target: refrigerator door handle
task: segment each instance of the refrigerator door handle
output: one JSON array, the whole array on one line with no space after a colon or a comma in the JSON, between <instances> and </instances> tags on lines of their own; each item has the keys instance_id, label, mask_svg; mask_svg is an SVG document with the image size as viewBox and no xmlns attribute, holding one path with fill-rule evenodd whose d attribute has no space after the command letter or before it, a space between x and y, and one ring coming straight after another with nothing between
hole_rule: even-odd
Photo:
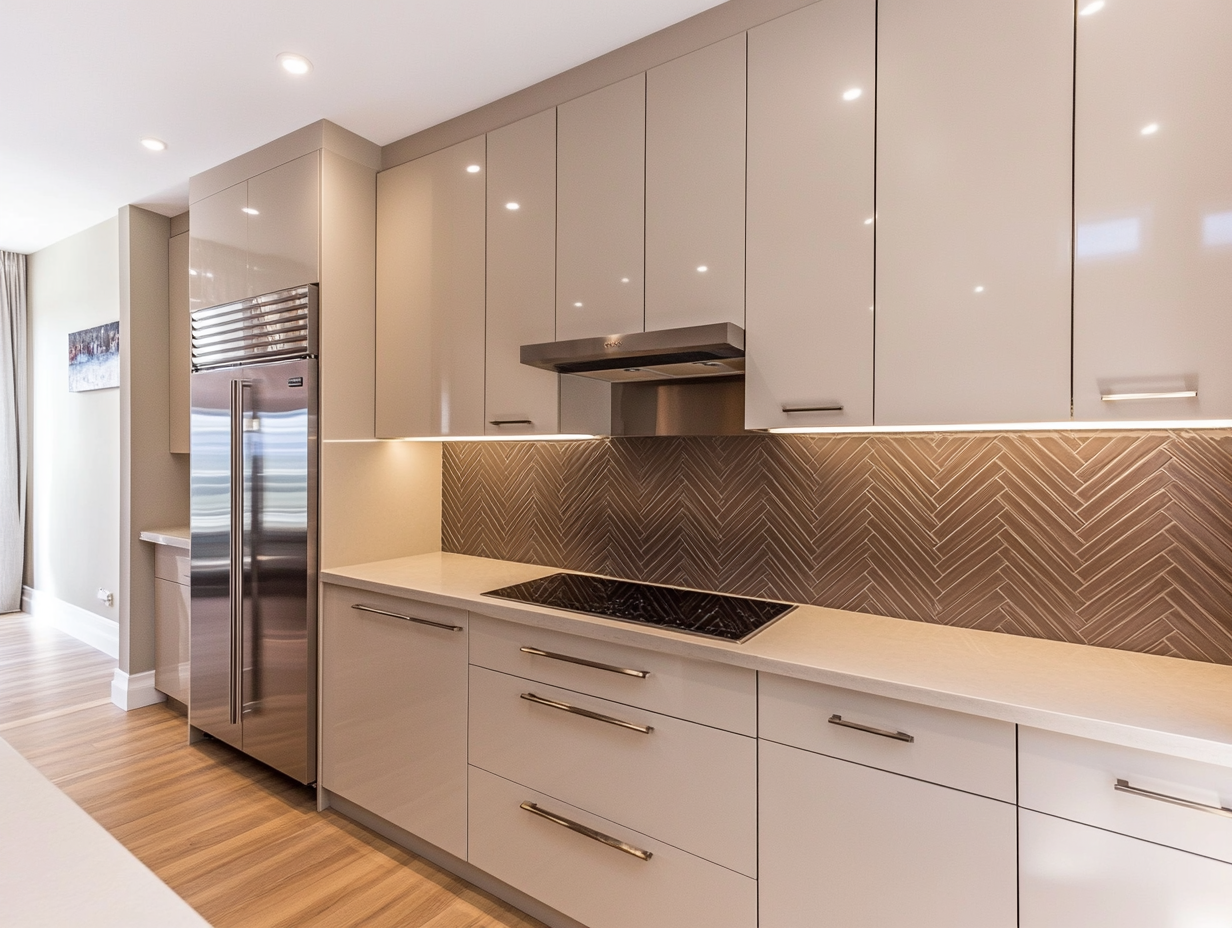
<instances>
[{"instance_id":1,"label":"refrigerator door handle","mask_svg":"<svg viewBox=\"0 0 1232 928\"><path fill-rule=\"evenodd\" d=\"M243 573L244 485L245 476L244 457L244 390L251 385L243 380L232 380L231 384L230 411L230 619L231 630L230 669L228 692L229 721L235 725L239 720L241 700L242 654Z\"/></svg>"}]
</instances>

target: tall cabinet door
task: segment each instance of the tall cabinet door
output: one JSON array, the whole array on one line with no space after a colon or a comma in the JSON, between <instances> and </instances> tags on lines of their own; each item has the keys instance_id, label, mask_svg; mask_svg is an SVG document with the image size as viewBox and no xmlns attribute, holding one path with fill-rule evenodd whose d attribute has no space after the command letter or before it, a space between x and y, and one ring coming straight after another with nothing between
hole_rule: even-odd
<instances>
[{"instance_id":1,"label":"tall cabinet door","mask_svg":"<svg viewBox=\"0 0 1232 928\"><path fill-rule=\"evenodd\" d=\"M888 425L1068 421L1070 414L1073 0L991 3L986 0L881 0L878 6L876 373L876 423Z\"/></svg>"},{"instance_id":2,"label":"tall cabinet door","mask_svg":"<svg viewBox=\"0 0 1232 928\"><path fill-rule=\"evenodd\" d=\"M556 112L553 108L487 134L487 288L485 429L488 435L557 433L559 414L559 375L520 364L520 345L552 341L555 337L556 170Z\"/></svg>"},{"instance_id":3,"label":"tall cabinet door","mask_svg":"<svg viewBox=\"0 0 1232 928\"><path fill-rule=\"evenodd\" d=\"M256 176L248 180L248 297L319 281L318 252L320 237L320 153L315 151Z\"/></svg>"},{"instance_id":4,"label":"tall cabinet door","mask_svg":"<svg viewBox=\"0 0 1232 928\"><path fill-rule=\"evenodd\" d=\"M759 742L759 928L800 928L807 925L864 926L880 928L1017 928L1016 809L1013 805L763 740Z\"/></svg>"},{"instance_id":5,"label":"tall cabinet door","mask_svg":"<svg viewBox=\"0 0 1232 928\"><path fill-rule=\"evenodd\" d=\"M242 182L191 204L190 212L190 249L189 292L191 309L196 310L242 299L247 296L247 182Z\"/></svg>"},{"instance_id":6,"label":"tall cabinet door","mask_svg":"<svg viewBox=\"0 0 1232 928\"><path fill-rule=\"evenodd\" d=\"M1159 420L1232 418L1232 123L1232 54L1232 5L1224 0L1189 0L1182 4L1137 0L1111 0L1100 10L1078 17L1076 89L1074 375L1075 418L1082 420ZM1104 396L1163 394L1159 399L1104 400Z\"/></svg>"},{"instance_id":7,"label":"tall cabinet door","mask_svg":"<svg viewBox=\"0 0 1232 928\"><path fill-rule=\"evenodd\" d=\"M645 326L647 331L719 322L744 323L746 37L741 34L654 68L646 74L646 267Z\"/></svg>"},{"instance_id":8,"label":"tall cabinet door","mask_svg":"<svg viewBox=\"0 0 1232 928\"><path fill-rule=\"evenodd\" d=\"M376 432L379 437L484 435L485 251L485 137L480 136L380 173L377 179L377 285Z\"/></svg>"},{"instance_id":9,"label":"tall cabinet door","mask_svg":"<svg viewBox=\"0 0 1232 928\"><path fill-rule=\"evenodd\" d=\"M827 425L870 425L873 420L873 254L876 0L826 0L760 26L748 32L748 158L746 427L751 429Z\"/></svg>"},{"instance_id":10,"label":"tall cabinet door","mask_svg":"<svg viewBox=\"0 0 1232 928\"><path fill-rule=\"evenodd\" d=\"M645 74L640 74L558 106L556 338L569 339L635 332L644 330L645 154Z\"/></svg>"}]
</instances>

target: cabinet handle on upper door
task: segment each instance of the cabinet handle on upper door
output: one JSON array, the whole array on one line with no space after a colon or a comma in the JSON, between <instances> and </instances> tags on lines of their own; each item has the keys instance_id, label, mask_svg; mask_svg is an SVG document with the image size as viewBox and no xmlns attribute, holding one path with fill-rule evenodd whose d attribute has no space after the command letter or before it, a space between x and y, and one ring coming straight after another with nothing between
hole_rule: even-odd
<instances>
[{"instance_id":1,"label":"cabinet handle on upper door","mask_svg":"<svg viewBox=\"0 0 1232 928\"><path fill-rule=\"evenodd\" d=\"M361 604L352 604L351 609L389 617L450 631L464 631L463 627L449 624L441 623L384 610Z\"/></svg>"},{"instance_id":2,"label":"cabinet handle on upper door","mask_svg":"<svg viewBox=\"0 0 1232 928\"><path fill-rule=\"evenodd\" d=\"M554 652L550 652L532 647L521 647L520 651L524 653L570 663L624 675L645 679L650 675L649 671L636 670L597 662L582 658L575 657Z\"/></svg>"},{"instance_id":3,"label":"cabinet handle on upper door","mask_svg":"<svg viewBox=\"0 0 1232 928\"><path fill-rule=\"evenodd\" d=\"M554 708L591 719L645 734L651 734L654 730L653 726L644 726L602 714L566 703L543 698L531 693L522 693L521 698L536 704Z\"/></svg>"},{"instance_id":4,"label":"cabinet handle on upper door","mask_svg":"<svg viewBox=\"0 0 1232 928\"><path fill-rule=\"evenodd\" d=\"M520 808L556 824L603 844L645 861L649 861L653 857L653 853L628 844L618 839L543 809L531 802L522 802Z\"/></svg>"},{"instance_id":5,"label":"cabinet handle on upper door","mask_svg":"<svg viewBox=\"0 0 1232 928\"><path fill-rule=\"evenodd\" d=\"M494 426L517 425L532 425L534 420L528 419L498 419L496 420L489 420L489 424Z\"/></svg>"},{"instance_id":6,"label":"cabinet handle on upper door","mask_svg":"<svg viewBox=\"0 0 1232 928\"><path fill-rule=\"evenodd\" d=\"M1121 401L1196 398L1198 394L1197 390L1184 390L1182 391L1130 393L1107 393L1101 394L1101 400L1105 402L1117 402Z\"/></svg>"},{"instance_id":7,"label":"cabinet handle on upper door","mask_svg":"<svg viewBox=\"0 0 1232 928\"><path fill-rule=\"evenodd\" d=\"M801 413L831 411L843 411L844 407L842 404L826 404L828 405L804 406L794 406L782 405L781 408L783 413Z\"/></svg>"},{"instance_id":8,"label":"cabinet handle on upper door","mask_svg":"<svg viewBox=\"0 0 1232 928\"><path fill-rule=\"evenodd\" d=\"M1118 778L1115 783L1115 790L1191 809L1228 817L1232 817L1232 810L1221 806L1214 806L1196 802L1132 786L1126 780Z\"/></svg>"},{"instance_id":9,"label":"cabinet handle on upper door","mask_svg":"<svg viewBox=\"0 0 1232 928\"><path fill-rule=\"evenodd\" d=\"M900 731L893 731L876 728L845 720L837 713L828 718L828 723L908 743L914 743L914 736Z\"/></svg>"}]
</instances>

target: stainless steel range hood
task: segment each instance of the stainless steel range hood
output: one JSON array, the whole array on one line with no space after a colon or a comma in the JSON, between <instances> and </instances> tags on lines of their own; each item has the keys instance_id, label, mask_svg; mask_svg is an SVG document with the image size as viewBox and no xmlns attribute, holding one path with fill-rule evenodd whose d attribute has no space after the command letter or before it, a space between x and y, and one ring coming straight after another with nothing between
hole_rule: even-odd
<instances>
[{"instance_id":1,"label":"stainless steel range hood","mask_svg":"<svg viewBox=\"0 0 1232 928\"><path fill-rule=\"evenodd\" d=\"M744 371L744 330L730 322L664 330L561 341L521 346L520 362L542 369L612 382L656 381L738 374Z\"/></svg>"}]
</instances>

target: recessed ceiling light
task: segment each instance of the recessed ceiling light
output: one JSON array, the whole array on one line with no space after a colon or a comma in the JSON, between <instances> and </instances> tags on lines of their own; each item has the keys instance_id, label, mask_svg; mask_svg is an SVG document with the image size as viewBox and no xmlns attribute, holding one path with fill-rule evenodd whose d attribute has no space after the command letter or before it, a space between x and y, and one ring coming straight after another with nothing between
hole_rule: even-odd
<instances>
[{"instance_id":1,"label":"recessed ceiling light","mask_svg":"<svg viewBox=\"0 0 1232 928\"><path fill-rule=\"evenodd\" d=\"M243 207L241 211L249 215L259 215L259 211L257 209L249 207Z\"/></svg>"},{"instance_id":2,"label":"recessed ceiling light","mask_svg":"<svg viewBox=\"0 0 1232 928\"><path fill-rule=\"evenodd\" d=\"M1150 123L1140 130L1142 135L1147 136L1152 135L1158 132L1160 127L1158 123Z\"/></svg>"},{"instance_id":3,"label":"recessed ceiling light","mask_svg":"<svg viewBox=\"0 0 1232 928\"><path fill-rule=\"evenodd\" d=\"M506 210L516 211L520 208L520 204L516 202L510 202L506 203Z\"/></svg>"},{"instance_id":4,"label":"recessed ceiling light","mask_svg":"<svg viewBox=\"0 0 1232 928\"><path fill-rule=\"evenodd\" d=\"M141 144L148 150L158 152L166 150L168 144L159 139L152 137L141 138Z\"/></svg>"},{"instance_id":5,"label":"recessed ceiling light","mask_svg":"<svg viewBox=\"0 0 1232 928\"><path fill-rule=\"evenodd\" d=\"M294 75L301 76L309 73L312 69L312 63L305 57L301 55L289 52L285 52L278 55L277 59L282 68L289 73Z\"/></svg>"},{"instance_id":6,"label":"recessed ceiling light","mask_svg":"<svg viewBox=\"0 0 1232 928\"><path fill-rule=\"evenodd\" d=\"M476 164L471 164L465 169L469 173L478 173L481 169L480 165Z\"/></svg>"},{"instance_id":7,"label":"recessed ceiling light","mask_svg":"<svg viewBox=\"0 0 1232 928\"><path fill-rule=\"evenodd\" d=\"M859 98L862 94L862 88L854 87L847 90L842 94L842 98L846 101L853 101Z\"/></svg>"},{"instance_id":8,"label":"recessed ceiling light","mask_svg":"<svg viewBox=\"0 0 1232 928\"><path fill-rule=\"evenodd\" d=\"M1084 16L1090 16L1102 10L1106 5L1105 0L1093 0L1093 2L1088 3L1079 10L1079 15Z\"/></svg>"}]
</instances>

